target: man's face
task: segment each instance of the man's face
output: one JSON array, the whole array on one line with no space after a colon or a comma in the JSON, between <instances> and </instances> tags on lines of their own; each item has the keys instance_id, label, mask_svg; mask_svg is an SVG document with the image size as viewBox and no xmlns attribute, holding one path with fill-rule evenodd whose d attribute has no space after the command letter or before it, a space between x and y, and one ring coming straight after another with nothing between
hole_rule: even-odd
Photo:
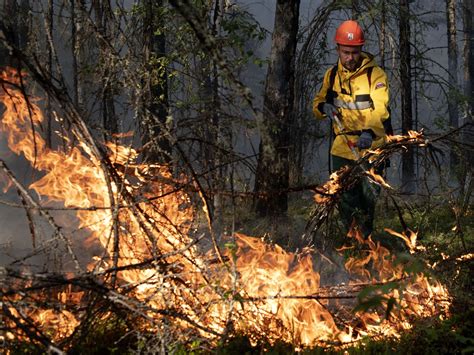
<instances>
[{"instance_id":1,"label":"man's face","mask_svg":"<svg viewBox=\"0 0 474 355\"><path fill-rule=\"evenodd\" d=\"M359 67L361 58L362 46L350 46L338 45L337 50L341 63L344 67L350 71L355 71Z\"/></svg>"}]
</instances>

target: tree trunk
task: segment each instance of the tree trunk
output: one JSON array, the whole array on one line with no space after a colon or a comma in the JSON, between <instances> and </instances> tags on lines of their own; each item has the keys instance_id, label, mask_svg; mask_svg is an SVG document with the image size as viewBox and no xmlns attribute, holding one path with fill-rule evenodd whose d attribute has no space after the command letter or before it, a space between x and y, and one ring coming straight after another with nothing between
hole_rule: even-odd
<instances>
[{"instance_id":1,"label":"tree trunk","mask_svg":"<svg viewBox=\"0 0 474 355\"><path fill-rule=\"evenodd\" d=\"M72 53L73 88L74 95L73 96L74 103L78 111L83 114L84 112L84 85L83 74L81 73L83 64L82 57L83 57L82 48L83 37L82 33L84 20L83 17L82 9L84 5L83 0L79 0L79 2L71 1L71 31Z\"/></svg>"},{"instance_id":2,"label":"tree trunk","mask_svg":"<svg viewBox=\"0 0 474 355\"><path fill-rule=\"evenodd\" d=\"M218 66L215 60L213 60L213 73L212 84L213 99L214 123L217 134L216 141L218 149L215 153L213 187L213 205L214 213L213 226L215 234L218 238L222 235L224 222L223 217L223 192L226 186L225 180L227 176L227 166L224 160L223 149L227 150L227 145L231 144L231 139L227 140L229 130L218 116L222 109L219 94L219 87L222 86L219 80L220 76L218 70ZM213 34L219 39L221 36L221 23L225 10L225 0L216 0L214 6Z\"/></svg>"},{"instance_id":3,"label":"tree trunk","mask_svg":"<svg viewBox=\"0 0 474 355\"><path fill-rule=\"evenodd\" d=\"M407 134L409 130L413 129L412 94L412 90L411 83L412 79L411 72L410 34L410 12L408 0L399 0L399 25L400 67L401 93L401 106L402 134ZM409 148L402 156L402 190L407 193L414 193L416 184L415 161L414 149Z\"/></svg>"},{"instance_id":4,"label":"tree trunk","mask_svg":"<svg viewBox=\"0 0 474 355\"><path fill-rule=\"evenodd\" d=\"M49 94L47 94L46 101L46 105L45 136L46 143L49 148L53 147L52 146L52 119L53 117L51 103L51 99ZM54 23L54 11L53 0L48 0L48 4L47 11L45 18L45 25L48 36L53 43ZM53 77L53 52L52 43L47 46L47 59L46 68L49 80L51 81Z\"/></svg>"},{"instance_id":5,"label":"tree trunk","mask_svg":"<svg viewBox=\"0 0 474 355\"><path fill-rule=\"evenodd\" d=\"M111 140L106 135L118 133L118 124L115 112L115 107L113 91L113 83L110 79L111 74L107 66L108 60L107 61L108 52L104 43L100 40L99 45L99 54L101 65L102 94L101 101L101 105L100 109L102 118L102 125L104 129L104 140L106 141ZM104 38L110 38L109 27L108 23L112 23L113 19L111 16L112 8L111 10L109 0L93 0L92 3L95 15L97 29L100 35Z\"/></svg>"},{"instance_id":6,"label":"tree trunk","mask_svg":"<svg viewBox=\"0 0 474 355\"><path fill-rule=\"evenodd\" d=\"M163 163L171 161L171 144L169 138L169 132L166 125L169 109L168 94L167 71L162 60L166 57L166 39L163 30L163 20L158 10L163 6L163 0L158 1L152 0L143 0L143 4L145 8L144 27L145 57L145 67L148 67L149 76L145 84L145 108L144 116L140 123L142 131L142 144L147 147L145 157L146 161ZM156 33L160 29L159 34Z\"/></svg>"},{"instance_id":7,"label":"tree trunk","mask_svg":"<svg viewBox=\"0 0 474 355\"><path fill-rule=\"evenodd\" d=\"M449 124L450 128L458 128L459 124L458 117L458 82L457 77L458 69L457 65L458 57L458 53L456 39L456 17L455 8L456 0L446 0L447 30L448 54L448 73L449 75L448 80L449 84L448 101L448 108ZM458 163L458 156L455 149L451 148L450 153L450 171L453 172Z\"/></svg>"},{"instance_id":8,"label":"tree trunk","mask_svg":"<svg viewBox=\"0 0 474 355\"><path fill-rule=\"evenodd\" d=\"M263 114L261 124L261 140L259 148L259 157L256 177L255 190L258 194L256 204L256 212L261 216L273 215L277 216L286 214L288 206L289 162L291 116L293 101L294 66L297 37L299 9L299 0L284 1L278 0L276 6L275 24L272 39L272 46L264 93Z\"/></svg>"},{"instance_id":9,"label":"tree trunk","mask_svg":"<svg viewBox=\"0 0 474 355\"><path fill-rule=\"evenodd\" d=\"M474 31L473 26L474 4L474 0L463 0L463 58L463 71L464 89L465 103L463 110L464 123L469 123L472 125L465 129L462 137L464 142L472 144L474 140L474 121L472 117L474 100L473 98L474 92L474 80L473 76L474 70ZM474 154L470 150L464 158L470 169L474 166Z\"/></svg>"},{"instance_id":10,"label":"tree trunk","mask_svg":"<svg viewBox=\"0 0 474 355\"><path fill-rule=\"evenodd\" d=\"M212 211L209 211L214 234L218 239L221 235L223 230L223 196L222 192L225 188L226 168L222 151L225 149L226 143L224 138L226 134L221 115L222 110L219 89L220 86L218 64L213 56L204 56L198 63L199 81L200 83L198 92L200 104L200 118L202 121L202 136L203 136L200 153L202 157L202 167L206 174L208 187L211 192L210 197L212 204ZM224 11L224 1L216 0L211 5L205 15L209 17L207 23L209 27L209 32L216 38L221 37L221 21Z\"/></svg>"}]
</instances>

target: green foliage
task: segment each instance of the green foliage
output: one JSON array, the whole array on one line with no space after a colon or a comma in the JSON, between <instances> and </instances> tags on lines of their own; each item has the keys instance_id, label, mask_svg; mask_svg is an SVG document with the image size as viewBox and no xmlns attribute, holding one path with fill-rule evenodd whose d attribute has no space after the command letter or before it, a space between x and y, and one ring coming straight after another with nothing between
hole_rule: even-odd
<instances>
[{"instance_id":1,"label":"green foliage","mask_svg":"<svg viewBox=\"0 0 474 355\"><path fill-rule=\"evenodd\" d=\"M396 303L395 299L388 295L395 289L400 288L400 282L389 282L381 285L377 285L369 286L363 289L357 296L358 300L358 305L354 308L354 312L366 312L383 306L385 309L385 318L389 318L392 311Z\"/></svg>"},{"instance_id":2,"label":"green foliage","mask_svg":"<svg viewBox=\"0 0 474 355\"><path fill-rule=\"evenodd\" d=\"M83 329L80 337L72 338L72 347L68 353L73 354L122 354L133 353L132 349L140 345L136 338L129 335L129 328L126 323L125 319L112 312L111 315L105 318L97 317L92 322L87 330Z\"/></svg>"},{"instance_id":3,"label":"green foliage","mask_svg":"<svg viewBox=\"0 0 474 355\"><path fill-rule=\"evenodd\" d=\"M410 331L402 335L399 340L393 339L386 342L386 348L391 348L392 353L403 354L454 354L469 353L469 351L474 345L474 339L472 333L474 310L472 307L463 315L455 315L451 318L443 321L437 320L429 320L421 321ZM369 349L375 343L372 342L364 349Z\"/></svg>"},{"instance_id":4,"label":"green foliage","mask_svg":"<svg viewBox=\"0 0 474 355\"><path fill-rule=\"evenodd\" d=\"M263 341L256 344L252 345L248 337L244 335L236 335L226 341L222 344L216 349L215 353L221 355L243 354L247 355L259 353L272 354L290 354L295 353L294 346L290 344L280 341L273 344L268 343Z\"/></svg>"},{"instance_id":5,"label":"green foliage","mask_svg":"<svg viewBox=\"0 0 474 355\"><path fill-rule=\"evenodd\" d=\"M6 353L9 353L14 355L19 354L40 354L44 352L44 347L36 343L21 341L13 340L15 341L5 341L4 343L0 343L0 350L7 351Z\"/></svg>"}]
</instances>

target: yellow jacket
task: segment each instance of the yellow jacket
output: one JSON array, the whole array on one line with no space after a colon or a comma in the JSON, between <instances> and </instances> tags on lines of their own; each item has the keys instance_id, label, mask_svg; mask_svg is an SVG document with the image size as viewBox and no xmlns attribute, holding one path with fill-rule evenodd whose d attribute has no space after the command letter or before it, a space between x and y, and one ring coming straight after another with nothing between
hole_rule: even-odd
<instances>
[{"instance_id":1,"label":"yellow jacket","mask_svg":"<svg viewBox=\"0 0 474 355\"><path fill-rule=\"evenodd\" d=\"M333 122L333 129L336 136L331 149L331 154L352 160L356 159L350 147L356 144L361 131L368 130L372 135L374 139L371 149L381 145L385 141L386 135L383 122L389 118L388 104L389 100L389 91L387 77L383 69L377 66L372 55L368 53L362 52L362 63L356 71L352 72L344 68L339 61L332 89L336 95L333 104L338 108L340 120L344 128L342 132ZM325 73L323 84L319 92L313 100L313 112L318 119L323 119L327 116L322 112L322 106L326 101L326 97L330 83L331 67ZM368 67L372 72L370 76L370 87L369 89Z\"/></svg>"}]
</instances>

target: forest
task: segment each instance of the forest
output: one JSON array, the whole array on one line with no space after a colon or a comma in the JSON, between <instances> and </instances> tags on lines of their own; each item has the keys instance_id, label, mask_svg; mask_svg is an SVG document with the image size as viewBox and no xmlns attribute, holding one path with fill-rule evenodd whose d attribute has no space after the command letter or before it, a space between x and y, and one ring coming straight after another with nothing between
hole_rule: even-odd
<instances>
[{"instance_id":1,"label":"forest","mask_svg":"<svg viewBox=\"0 0 474 355\"><path fill-rule=\"evenodd\" d=\"M474 60L473 0L206 0L0 0L0 352L8 354L38 353L69 354L147 353L194 354L208 353L339 354L470 354L474 352L473 249L474 244L473 171L474 161L473 80ZM336 118L316 119L312 102L341 54L335 29L345 20L356 20L364 32L363 52L370 53L387 78L391 127L380 146L349 146L354 154L351 164L336 169L329 150L338 138ZM360 183L376 198L374 225L366 234L354 219L350 226L344 223L343 198ZM386 87L369 78L368 87Z\"/></svg>"}]
</instances>

